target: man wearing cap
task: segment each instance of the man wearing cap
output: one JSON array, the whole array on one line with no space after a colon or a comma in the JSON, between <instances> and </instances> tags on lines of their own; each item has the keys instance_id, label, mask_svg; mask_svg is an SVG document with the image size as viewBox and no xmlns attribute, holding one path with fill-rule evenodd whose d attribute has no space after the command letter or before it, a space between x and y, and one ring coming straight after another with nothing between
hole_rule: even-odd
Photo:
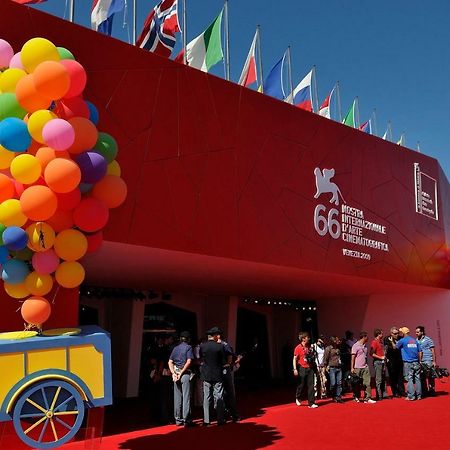
<instances>
[{"instance_id":1,"label":"man wearing cap","mask_svg":"<svg viewBox=\"0 0 450 450\"><path fill-rule=\"evenodd\" d=\"M190 401L191 393L191 373L190 366L194 357L192 348L189 344L190 338L190 333L184 330L180 335L180 343L174 347L170 355L168 363L174 384L174 413L176 425L188 427L192 426Z\"/></svg>"},{"instance_id":2,"label":"man wearing cap","mask_svg":"<svg viewBox=\"0 0 450 450\"><path fill-rule=\"evenodd\" d=\"M204 417L203 426L210 426L210 407L213 403L217 414L217 422L219 426L225 424L224 391L222 377L223 368L226 363L226 358L223 344L218 342L220 336L222 332L218 327L213 327L207 331L207 342L201 344L200 349L200 356L203 361L200 370L203 383L204 399L203 403Z\"/></svg>"},{"instance_id":3,"label":"man wearing cap","mask_svg":"<svg viewBox=\"0 0 450 450\"><path fill-rule=\"evenodd\" d=\"M420 345L418 341L410 336L409 335L410 330L406 327L402 327L398 329L404 336L397 342L397 346L401 351L404 368L404 374L407 381L407 397L404 399L411 401L416 400L420 400L422 395L422 390L420 376L420 364L422 357L422 353Z\"/></svg>"}]
</instances>

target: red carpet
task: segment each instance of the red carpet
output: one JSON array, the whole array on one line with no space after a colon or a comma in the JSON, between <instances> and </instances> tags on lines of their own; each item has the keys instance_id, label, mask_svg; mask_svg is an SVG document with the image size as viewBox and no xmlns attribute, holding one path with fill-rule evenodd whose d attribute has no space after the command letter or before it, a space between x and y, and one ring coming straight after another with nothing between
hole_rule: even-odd
<instances>
[{"instance_id":1,"label":"red carpet","mask_svg":"<svg viewBox=\"0 0 450 450\"><path fill-rule=\"evenodd\" d=\"M268 449L273 450L326 449L338 449L361 448L367 449L432 448L450 449L450 434L447 427L450 422L450 384L437 383L439 396L409 403L403 399L384 400L375 404L355 404L348 395L342 405L332 403L328 400L319 401L320 407L315 410L309 409L305 406L297 407L293 402L284 404L293 392L273 388L263 395L260 391L241 395L240 400L241 411L248 418L237 424L229 423L221 427L214 425L208 428L198 427L186 429L172 425L142 429L130 432L105 436L101 442L74 442L63 447L68 450L178 450L181 448L192 450L247 450ZM129 421L134 411L126 408L123 412L123 419ZM19 447L9 445L5 439L0 446L1 449L15 450ZM142 421L141 412L136 411L136 422ZM124 428L132 429L128 424Z\"/></svg>"}]
</instances>

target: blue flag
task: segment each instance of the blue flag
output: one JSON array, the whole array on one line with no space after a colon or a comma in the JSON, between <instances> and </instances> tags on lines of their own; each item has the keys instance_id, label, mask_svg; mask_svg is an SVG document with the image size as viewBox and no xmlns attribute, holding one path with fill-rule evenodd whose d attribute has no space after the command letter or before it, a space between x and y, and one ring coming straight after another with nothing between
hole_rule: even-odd
<instances>
[{"instance_id":1,"label":"blue flag","mask_svg":"<svg viewBox=\"0 0 450 450\"><path fill-rule=\"evenodd\" d=\"M266 78L263 85L263 93L281 100L284 100L285 94L283 87L283 69L285 54L283 56L275 65L271 70L269 74Z\"/></svg>"}]
</instances>

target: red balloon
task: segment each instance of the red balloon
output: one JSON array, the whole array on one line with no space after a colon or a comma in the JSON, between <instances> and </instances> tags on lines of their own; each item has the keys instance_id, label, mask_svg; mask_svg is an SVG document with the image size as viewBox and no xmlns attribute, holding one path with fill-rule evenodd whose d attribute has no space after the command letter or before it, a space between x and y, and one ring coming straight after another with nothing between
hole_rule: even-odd
<instances>
[{"instance_id":1,"label":"red balloon","mask_svg":"<svg viewBox=\"0 0 450 450\"><path fill-rule=\"evenodd\" d=\"M0 173L0 203L6 200L14 198L15 194L15 187L13 179L12 179L6 175Z\"/></svg>"},{"instance_id":2,"label":"red balloon","mask_svg":"<svg viewBox=\"0 0 450 450\"><path fill-rule=\"evenodd\" d=\"M64 97L69 98L75 97L81 95L86 85L87 80L87 76L85 71L82 65L76 61L68 59L60 62L67 70L69 74L70 78L70 87Z\"/></svg>"},{"instance_id":3,"label":"red balloon","mask_svg":"<svg viewBox=\"0 0 450 450\"><path fill-rule=\"evenodd\" d=\"M72 212L70 211L57 210L53 216L45 222L53 228L55 232L59 232L73 227L73 221Z\"/></svg>"},{"instance_id":4,"label":"red balloon","mask_svg":"<svg viewBox=\"0 0 450 450\"><path fill-rule=\"evenodd\" d=\"M103 241L103 232L101 231L96 232L98 233L88 234L86 236L88 242L88 246L87 253L92 253L98 250L100 247Z\"/></svg>"},{"instance_id":5,"label":"red balloon","mask_svg":"<svg viewBox=\"0 0 450 450\"><path fill-rule=\"evenodd\" d=\"M109 217L109 211L107 206L101 201L94 198L84 198L75 209L73 214L74 224L83 231L88 232L95 232L100 230L107 224Z\"/></svg>"},{"instance_id":6,"label":"red balloon","mask_svg":"<svg viewBox=\"0 0 450 450\"><path fill-rule=\"evenodd\" d=\"M77 188L72 191L65 193L56 193L58 201L58 209L64 211L72 211L79 203L81 199L81 191Z\"/></svg>"},{"instance_id":7,"label":"red balloon","mask_svg":"<svg viewBox=\"0 0 450 450\"><path fill-rule=\"evenodd\" d=\"M57 114L61 118L67 120L74 117L83 117L89 119L90 115L89 107L82 97L76 97L72 98L68 98L57 102L53 113Z\"/></svg>"}]
</instances>

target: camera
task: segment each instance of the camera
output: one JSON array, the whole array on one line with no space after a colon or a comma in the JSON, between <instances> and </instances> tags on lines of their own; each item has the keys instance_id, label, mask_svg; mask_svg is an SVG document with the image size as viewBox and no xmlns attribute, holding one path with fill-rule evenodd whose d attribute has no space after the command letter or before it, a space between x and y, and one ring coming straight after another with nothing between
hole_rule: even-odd
<instances>
[{"instance_id":1,"label":"camera","mask_svg":"<svg viewBox=\"0 0 450 450\"><path fill-rule=\"evenodd\" d=\"M444 377L448 377L450 376L449 372L446 368L442 368L438 366L434 367L432 366L430 367L423 364L421 364L421 371L427 376L431 378L437 379L438 378L440 379Z\"/></svg>"},{"instance_id":2,"label":"camera","mask_svg":"<svg viewBox=\"0 0 450 450\"><path fill-rule=\"evenodd\" d=\"M357 374L351 372L347 375L346 379L349 384L353 386L357 386L358 385L362 382L362 378L357 375Z\"/></svg>"},{"instance_id":3,"label":"camera","mask_svg":"<svg viewBox=\"0 0 450 450\"><path fill-rule=\"evenodd\" d=\"M313 367L316 361L316 354L314 350L310 349L306 355L305 354L305 359L309 366Z\"/></svg>"}]
</instances>

